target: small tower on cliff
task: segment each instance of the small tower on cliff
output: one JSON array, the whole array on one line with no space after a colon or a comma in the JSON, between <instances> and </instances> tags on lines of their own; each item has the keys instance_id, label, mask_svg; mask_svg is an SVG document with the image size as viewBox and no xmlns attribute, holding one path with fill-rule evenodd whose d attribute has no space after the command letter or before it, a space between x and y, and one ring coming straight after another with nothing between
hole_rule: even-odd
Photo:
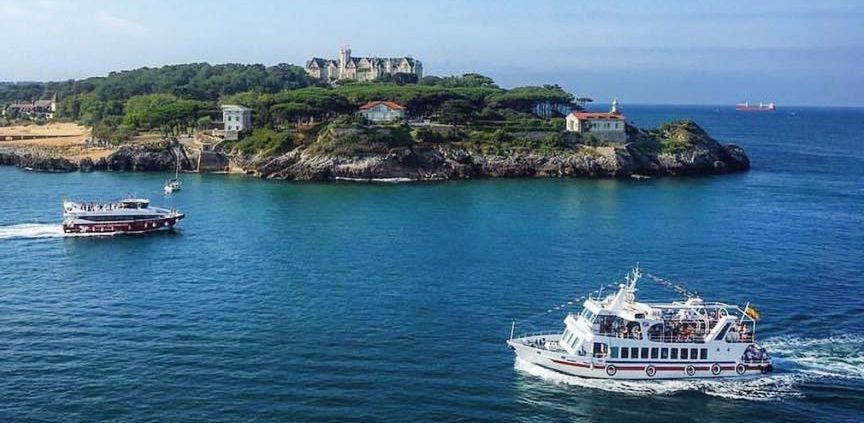
<instances>
[{"instance_id":1,"label":"small tower on cliff","mask_svg":"<svg viewBox=\"0 0 864 423\"><path fill-rule=\"evenodd\" d=\"M611 104L610 113L616 114L620 114L620 109L617 97L616 96Z\"/></svg>"}]
</instances>

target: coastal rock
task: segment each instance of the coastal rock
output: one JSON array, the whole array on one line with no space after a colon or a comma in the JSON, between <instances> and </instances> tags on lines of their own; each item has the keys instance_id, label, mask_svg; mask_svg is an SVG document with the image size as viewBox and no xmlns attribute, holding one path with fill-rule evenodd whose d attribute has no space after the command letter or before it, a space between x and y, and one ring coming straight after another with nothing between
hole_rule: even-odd
<instances>
[{"instance_id":1,"label":"coastal rock","mask_svg":"<svg viewBox=\"0 0 864 423\"><path fill-rule=\"evenodd\" d=\"M76 171L78 168L76 164L64 158L52 157L30 154L25 154L18 157L16 166L29 170L43 172L62 173Z\"/></svg>"},{"instance_id":2,"label":"coastal rock","mask_svg":"<svg viewBox=\"0 0 864 423\"><path fill-rule=\"evenodd\" d=\"M93 160L88 157L89 158L84 158L79 161L78 166L78 167L81 172L90 172L94 170L94 164Z\"/></svg>"},{"instance_id":3,"label":"coastal rock","mask_svg":"<svg viewBox=\"0 0 864 423\"><path fill-rule=\"evenodd\" d=\"M693 122L684 121L664 125L657 130L646 132L634 129L631 140L627 145L595 146L580 145L566 149L533 150L512 149L494 153L479 151L469 143L415 144L407 146L382 147L380 137L365 147L352 151L343 147L348 143L332 137L337 136L352 136L352 142L364 143L356 131L327 135L326 143L341 146L326 153L304 145L274 158L251 160L232 160L232 164L267 179L321 181L337 179L360 180L382 180L395 179L428 180L461 179L483 177L625 177L633 175L702 175L744 171L750 168L750 160L741 148L735 145L721 145Z\"/></svg>"},{"instance_id":4,"label":"coastal rock","mask_svg":"<svg viewBox=\"0 0 864 423\"><path fill-rule=\"evenodd\" d=\"M170 149L165 147L143 146L124 146L119 149L105 158L105 170L114 171L173 171L176 165L176 158Z\"/></svg>"},{"instance_id":5,"label":"coastal rock","mask_svg":"<svg viewBox=\"0 0 864 423\"><path fill-rule=\"evenodd\" d=\"M10 152L4 152L0 151L0 165L13 166L17 165L19 158L17 154Z\"/></svg>"}]
</instances>

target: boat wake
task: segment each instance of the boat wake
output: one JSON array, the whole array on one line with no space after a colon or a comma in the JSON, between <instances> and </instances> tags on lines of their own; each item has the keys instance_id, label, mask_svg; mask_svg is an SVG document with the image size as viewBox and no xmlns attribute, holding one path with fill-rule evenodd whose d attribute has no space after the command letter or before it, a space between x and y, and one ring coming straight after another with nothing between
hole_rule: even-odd
<instances>
[{"instance_id":1,"label":"boat wake","mask_svg":"<svg viewBox=\"0 0 864 423\"><path fill-rule=\"evenodd\" d=\"M50 224L29 223L25 224L20 224L4 226L0 226L0 240L4 239L27 238L39 238L62 237L65 235L60 224Z\"/></svg>"},{"instance_id":2,"label":"boat wake","mask_svg":"<svg viewBox=\"0 0 864 423\"><path fill-rule=\"evenodd\" d=\"M669 395L684 392L701 392L707 395L731 399L765 401L804 397L800 386L814 380L824 378L834 378L864 380L864 336L838 336L826 338L772 338L761 342L774 357L775 372L769 375L738 379L630 381L591 379L565 375L533 364L517 358L514 366L517 370L556 384L581 387L637 396Z\"/></svg>"},{"instance_id":3,"label":"boat wake","mask_svg":"<svg viewBox=\"0 0 864 423\"><path fill-rule=\"evenodd\" d=\"M61 224L24 223L4 226L0 226L0 240L13 239L32 239L45 238L68 237L93 236L110 236L115 233L88 233L82 234L64 233Z\"/></svg>"}]
</instances>

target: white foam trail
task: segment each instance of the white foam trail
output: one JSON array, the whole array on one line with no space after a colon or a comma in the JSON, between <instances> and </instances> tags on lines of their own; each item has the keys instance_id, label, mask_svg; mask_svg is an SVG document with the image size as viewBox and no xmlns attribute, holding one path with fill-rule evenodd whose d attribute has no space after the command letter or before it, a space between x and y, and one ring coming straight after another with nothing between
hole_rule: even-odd
<instances>
[{"instance_id":1,"label":"white foam trail","mask_svg":"<svg viewBox=\"0 0 864 423\"><path fill-rule=\"evenodd\" d=\"M762 342L774 359L775 372L769 375L740 378L681 380L627 381L583 378L565 375L530 363L517 358L514 367L518 370L556 384L563 384L638 396L667 395L685 391L694 391L723 398L759 401L803 397L803 393L797 388L802 384L821 378L864 379L864 336L847 335L824 338L801 338L795 337L771 338Z\"/></svg>"},{"instance_id":2,"label":"white foam trail","mask_svg":"<svg viewBox=\"0 0 864 423\"><path fill-rule=\"evenodd\" d=\"M701 392L708 395L732 399L763 401L802 396L794 387L796 379L791 375L783 375L736 379L736 378L706 380L650 380L628 381L600 379L591 379L565 375L533 364L517 358L514 368L552 383L568 385L636 396L647 396L668 395L688 391Z\"/></svg>"},{"instance_id":3,"label":"white foam trail","mask_svg":"<svg viewBox=\"0 0 864 423\"><path fill-rule=\"evenodd\" d=\"M20 224L4 226L0 226L0 240L13 239L33 239L44 238L67 237L96 236L110 236L120 233L77 233L79 234L64 233L61 224L25 223L27 224Z\"/></svg>"},{"instance_id":4,"label":"white foam trail","mask_svg":"<svg viewBox=\"0 0 864 423\"><path fill-rule=\"evenodd\" d=\"M805 338L795 337L773 338L768 339L762 343L772 355L778 357L778 365L789 364L798 372L814 376L864 380L864 336L858 335L839 335L826 338Z\"/></svg>"},{"instance_id":5,"label":"white foam trail","mask_svg":"<svg viewBox=\"0 0 864 423\"><path fill-rule=\"evenodd\" d=\"M5 226L0 226L0 240L4 239L25 238L40 238L61 237L65 235L60 224L49 224L30 223L26 224L20 224Z\"/></svg>"}]
</instances>

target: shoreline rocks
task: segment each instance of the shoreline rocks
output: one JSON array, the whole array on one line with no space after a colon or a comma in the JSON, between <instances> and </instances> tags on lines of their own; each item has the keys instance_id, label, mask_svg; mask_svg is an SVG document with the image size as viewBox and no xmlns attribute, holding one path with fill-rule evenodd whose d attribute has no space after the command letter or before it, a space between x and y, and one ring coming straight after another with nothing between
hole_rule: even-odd
<instances>
[{"instance_id":1,"label":"shoreline rocks","mask_svg":"<svg viewBox=\"0 0 864 423\"><path fill-rule=\"evenodd\" d=\"M478 178L553 177L622 178L635 176L688 176L721 174L746 171L750 168L750 160L741 147L733 144L722 145L691 121L664 125L661 134L635 130L629 143L625 145L595 146L578 145L567 149L512 149L503 153L490 153L481 151L470 143L436 144L416 143L412 145L389 148L384 153L374 148L360 148L358 153L350 155L340 151L336 153L310 153L310 148L301 146L280 156L256 160L246 157L231 160L234 167L266 179L305 181L356 180L403 180L428 181Z\"/></svg>"},{"instance_id":2,"label":"shoreline rocks","mask_svg":"<svg viewBox=\"0 0 864 423\"><path fill-rule=\"evenodd\" d=\"M265 179L303 181L438 181L451 179L549 177L623 178L634 176L688 176L721 174L747 171L750 167L750 161L743 149L735 144L722 145L693 122L676 122L648 132L634 129L630 135L631 141L625 145L596 146L578 145L564 149L512 149L494 153L481 151L477 145L469 142L451 143L413 143L383 147L378 138L373 145L364 145L355 133L349 134L358 147L354 153L338 139L328 141L341 148L328 152L310 143L274 157L252 157L219 153L226 161L231 172L256 176ZM122 146L106 157L94 161L86 157L75 164L67 159L0 151L0 165L14 165L24 168L46 172L95 171L173 171L176 162L174 150L169 145L151 146ZM181 157L181 168L194 169L184 150Z\"/></svg>"}]
</instances>

